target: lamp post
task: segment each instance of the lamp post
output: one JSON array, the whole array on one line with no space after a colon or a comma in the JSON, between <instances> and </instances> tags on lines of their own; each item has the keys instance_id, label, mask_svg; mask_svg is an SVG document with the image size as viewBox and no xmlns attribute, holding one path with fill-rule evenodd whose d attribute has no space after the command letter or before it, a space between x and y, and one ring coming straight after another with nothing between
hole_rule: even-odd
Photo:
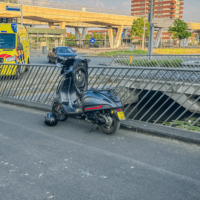
<instances>
[{"instance_id":1,"label":"lamp post","mask_svg":"<svg viewBox=\"0 0 200 200\"><path fill-rule=\"evenodd\" d=\"M23 25L23 15L22 4L21 6L21 10L20 8L21 12L21 25Z\"/></svg>"},{"instance_id":2,"label":"lamp post","mask_svg":"<svg viewBox=\"0 0 200 200\"><path fill-rule=\"evenodd\" d=\"M145 22L146 8L146 0L145 1L145 7L144 20L144 25L143 32L142 45L142 50L144 50L145 36L145 29L146 31Z\"/></svg>"},{"instance_id":3,"label":"lamp post","mask_svg":"<svg viewBox=\"0 0 200 200\"><path fill-rule=\"evenodd\" d=\"M149 12L148 20L150 24L149 25L149 35L148 50L148 55L152 55L153 53L153 49L154 33L154 25L152 21L153 15L153 0L151 0L150 9L150 14ZM149 58L151 61L151 56Z\"/></svg>"}]
</instances>

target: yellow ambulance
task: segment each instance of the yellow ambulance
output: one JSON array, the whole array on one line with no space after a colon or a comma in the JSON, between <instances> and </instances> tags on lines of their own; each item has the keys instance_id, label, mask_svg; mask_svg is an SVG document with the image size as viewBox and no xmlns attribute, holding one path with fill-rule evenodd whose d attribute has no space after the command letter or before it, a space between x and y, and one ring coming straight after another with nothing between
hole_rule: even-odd
<instances>
[{"instance_id":1,"label":"yellow ambulance","mask_svg":"<svg viewBox=\"0 0 200 200\"><path fill-rule=\"evenodd\" d=\"M18 64L29 64L30 62L30 57L29 40L27 31L25 27L21 25L19 25L15 23L7 24L0 23L0 76L7 76L14 75L18 77L26 70L25 66L15 65ZM10 64L8 65L2 65L4 64Z\"/></svg>"}]
</instances>

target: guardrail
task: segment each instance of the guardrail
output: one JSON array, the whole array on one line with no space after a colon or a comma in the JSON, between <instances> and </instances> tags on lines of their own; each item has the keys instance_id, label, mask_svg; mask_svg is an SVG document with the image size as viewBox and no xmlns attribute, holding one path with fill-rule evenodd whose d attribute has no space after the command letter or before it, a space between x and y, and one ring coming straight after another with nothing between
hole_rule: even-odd
<instances>
[{"instance_id":1,"label":"guardrail","mask_svg":"<svg viewBox=\"0 0 200 200\"><path fill-rule=\"evenodd\" d=\"M119 54L115 56L109 65L112 66L122 66L141 67L161 67L180 68L199 68L200 66L200 55L169 55L146 55L126 54Z\"/></svg>"},{"instance_id":2,"label":"guardrail","mask_svg":"<svg viewBox=\"0 0 200 200\"><path fill-rule=\"evenodd\" d=\"M111 88L116 90L125 106L124 112L129 119L157 124L184 129L200 131L200 69L196 68L170 68L148 67L100 66L94 66L89 68L89 88L103 89L107 89ZM16 69L13 65L4 65L4 69L8 71L3 70L1 72L0 87L0 96L7 97L29 101L50 104L56 95L56 90L61 79L60 73L60 69L53 65L17 65L18 69L21 69L21 76L4 76L8 72L13 74ZM25 68L29 68L27 72L22 72Z\"/></svg>"}]
</instances>

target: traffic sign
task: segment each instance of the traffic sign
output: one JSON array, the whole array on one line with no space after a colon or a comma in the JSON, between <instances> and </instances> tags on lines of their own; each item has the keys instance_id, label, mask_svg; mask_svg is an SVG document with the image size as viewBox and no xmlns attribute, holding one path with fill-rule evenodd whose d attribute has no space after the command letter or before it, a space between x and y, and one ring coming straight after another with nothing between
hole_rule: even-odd
<instances>
[{"instance_id":1,"label":"traffic sign","mask_svg":"<svg viewBox=\"0 0 200 200\"><path fill-rule=\"evenodd\" d=\"M90 43L93 43L91 44L95 43L95 39L93 38L91 38L90 41Z\"/></svg>"},{"instance_id":2,"label":"traffic sign","mask_svg":"<svg viewBox=\"0 0 200 200\"><path fill-rule=\"evenodd\" d=\"M122 37L124 40L125 35L126 34L122 33Z\"/></svg>"},{"instance_id":3,"label":"traffic sign","mask_svg":"<svg viewBox=\"0 0 200 200\"><path fill-rule=\"evenodd\" d=\"M23 25L23 18L22 5L20 7L12 6L6 6L6 10L9 11L21 11L21 25Z\"/></svg>"},{"instance_id":4,"label":"traffic sign","mask_svg":"<svg viewBox=\"0 0 200 200\"><path fill-rule=\"evenodd\" d=\"M21 11L21 8L19 7L10 6L6 6L6 10L11 11Z\"/></svg>"},{"instance_id":5,"label":"traffic sign","mask_svg":"<svg viewBox=\"0 0 200 200\"><path fill-rule=\"evenodd\" d=\"M133 46L130 46L129 49L130 53L131 52L134 50Z\"/></svg>"}]
</instances>

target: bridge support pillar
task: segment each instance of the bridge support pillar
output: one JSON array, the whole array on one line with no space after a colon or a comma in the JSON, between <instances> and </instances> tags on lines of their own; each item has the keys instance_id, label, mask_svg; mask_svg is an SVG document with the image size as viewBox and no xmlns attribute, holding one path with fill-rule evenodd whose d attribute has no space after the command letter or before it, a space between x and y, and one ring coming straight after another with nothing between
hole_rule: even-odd
<instances>
[{"instance_id":1,"label":"bridge support pillar","mask_svg":"<svg viewBox=\"0 0 200 200\"><path fill-rule=\"evenodd\" d=\"M48 22L49 28L55 29L54 23L52 22Z\"/></svg>"},{"instance_id":2,"label":"bridge support pillar","mask_svg":"<svg viewBox=\"0 0 200 200\"><path fill-rule=\"evenodd\" d=\"M188 45L190 38L191 37L187 38L186 38L185 42L185 46L189 46Z\"/></svg>"},{"instance_id":3,"label":"bridge support pillar","mask_svg":"<svg viewBox=\"0 0 200 200\"><path fill-rule=\"evenodd\" d=\"M160 42L160 40L162 36L163 28L159 28L159 30L154 44L154 47L158 47Z\"/></svg>"},{"instance_id":4,"label":"bridge support pillar","mask_svg":"<svg viewBox=\"0 0 200 200\"><path fill-rule=\"evenodd\" d=\"M190 37L185 39L184 39L179 42L182 44L179 44L183 47L187 47L190 39Z\"/></svg>"},{"instance_id":5,"label":"bridge support pillar","mask_svg":"<svg viewBox=\"0 0 200 200\"><path fill-rule=\"evenodd\" d=\"M128 29L124 29L124 34L125 38L128 32Z\"/></svg>"},{"instance_id":6,"label":"bridge support pillar","mask_svg":"<svg viewBox=\"0 0 200 200\"><path fill-rule=\"evenodd\" d=\"M87 32L87 28L83 28L82 33L81 39L83 39L84 40Z\"/></svg>"},{"instance_id":7,"label":"bridge support pillar","mask_svg":"<svg viewBox=\"0 0 200 200\"><path fill-rule=\"evenodd\" d=\"M113 48L113 32L112 27L108 27L108 33L110 45L111 48Z\"/></svg>"},{"instance_id":8,"label":"bridge support pillar","mask_svg":"<svg viewBox=\"0 0 200 200\"><path fill-rule=\"evenodd\" d=\"M59 29L65 29L66 23L67 22L60 22L59 27Z\"/></svg>"},{"instance_id":9,"label":"bridge support pillar","mask_svg":"<svg viewBox=\"0 0 200 200\"><path fill-rule=\"evenodd\" d=\"M79 40L80 39L79 34L80 33L78 27L75 27L75 35L77 40Z\"/></svg>"},{"instance_id":10,"label":"bridge support pillar","mask_svg":"<svg viewBox=\"0 0 200 200\"><path fill-rule=\"evenodd\" d=\"M184 40L180 40L180 46L183 47L184 45Z\"/></svg>"},{"instance_id":11,"label":"bridge support pillar","mask_svg":"<svg viewBox=\"0 0 200 200\"><path fill-rule=\"evenodd\" d=\"M199 40L199 33L197 33L196 36L196 43L198 46Z\"/></svg>"},{"instance_id":12,"label":"bridge support pillar","mask_svg":"<svg viewBox=\"0 0 200 200\"><path fill-rule=\"evenodd\" d=\"M61 46L65 46L65 36L63 35L62 37L58 38L58 45Z\"/></svg>"},{"instance_id":13,"label":"bridge support pillar","mask_svg":"<svg viewBox=\"0 0 200 200\"><path fill-rule=\"evenodd\" d=\"M116 48L120 46L121 45L122 35L123 30L124 26L119 26L119 28L118 28L115 40L114 47Z\"/></svg>"}]
</instances>

